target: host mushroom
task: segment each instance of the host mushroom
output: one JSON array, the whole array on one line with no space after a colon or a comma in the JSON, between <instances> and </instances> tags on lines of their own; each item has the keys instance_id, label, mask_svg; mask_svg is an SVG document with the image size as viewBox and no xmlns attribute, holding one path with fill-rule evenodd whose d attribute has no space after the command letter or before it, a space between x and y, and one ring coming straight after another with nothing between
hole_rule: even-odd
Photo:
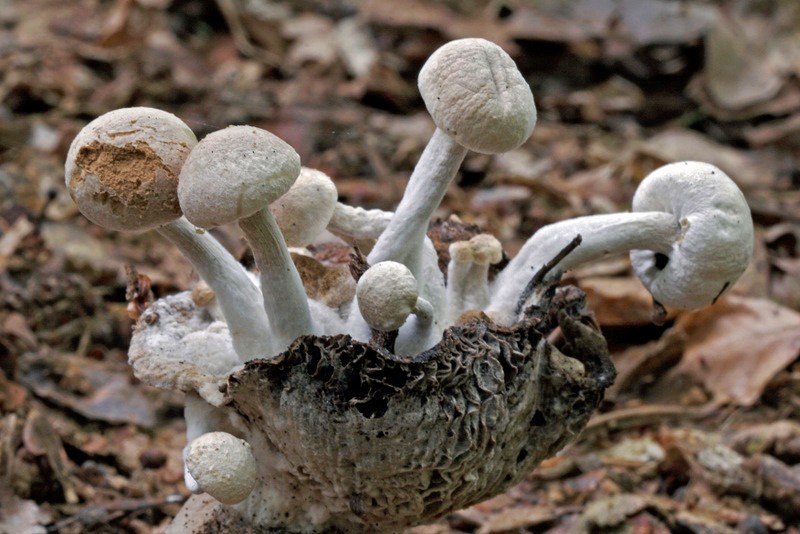
<instances>
[{"instance_id":1,"label":"host mushroom","mask_svg":"<svg viewBox=\"0 0 800 534\"><path fill-rule=\"evenodd\" d=\"M237 221L250 244L260 273L263 302L274 337L272 355L282 351L299 336L315 333L304 288L277 223L268 206L289 190L300 173L300 158L292 147L266 130L248 126L232 126L210 134L197 144L188 157L181 171L178 189L180 204L188 220L201 228L209 228Z\"/></svg>"},{"instance_id":2,"label":"host mushroom","mask_svg":"<svg viewBox=\"0 0 800 534\"><path fill-rule=\"evenodd\" d=\"M83 214L94 223L109 229L138 232L154 229L177 246L215 293L230 331L235 351L242 361L264 356L269 337L267 317L261 306L260 293L245 270L221 244L207 233L199 234L181 215L177 191L179 173L190 151L198 142L190 128L173 114L153 108L135 107L115 110L100 116L85 126L71 143L65 166L65 180L70 194Z\"/></svg>"},{"instance_id":3,"label":"host mushroom","mask_svg":"<svg viewBox=\"0 0 800 534\"><path fill-rule=\"evenodd\" d=\"M237 504L247 498L257 483L257 471L255 458L250 444L226 432L209 432L198 437L188 446L185 455L185 461L189 474L196 483L200 491L205 492L224 504Z\"/></svg>"},{"instance_id":4,"label":"host mushroom","mask_svg":"<svg viewBox=\"0 0 800 534\"><path fill-rule=\"evenodd\" d=\"M632 202L633 212L582 217L552 224L541 229L530 238L494 283L495 291L486 313L502 324L513 324L521 310L526 286L534 275L580 235L582 241L553 267L549 277L557 277L564 271L583 263L611 255L631 251L631 260L635 271L657 304L682 309L691 309L711 304L741 276L750 261L754 243L753 223L746 199L735 183L717 167L706 163L687 161L663 166L649 174L638 187Z\"/></svg>"}]
</instances>

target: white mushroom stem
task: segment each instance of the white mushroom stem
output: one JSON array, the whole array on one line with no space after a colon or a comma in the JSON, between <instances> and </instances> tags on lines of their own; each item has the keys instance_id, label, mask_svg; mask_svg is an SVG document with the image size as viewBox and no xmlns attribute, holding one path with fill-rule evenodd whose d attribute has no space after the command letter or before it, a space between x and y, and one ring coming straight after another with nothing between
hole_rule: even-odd
<instances>
[{"instance_id":1,"label":"white mushroom stem","mask_svg":"<svg viewBox=\"0 0 800 534\"><path fill-rule=\"evenodd\" d=\"M256 211L253 215L239 219L239 224L252 248L256 263L260 270L261 288L264 306L278 351L284 350L299 336L317 333L310 315L306 294L299 274L291 258L286 244L275 220L268 208Z\"/></svg>"},{"instance_id":2,"label":"white mushroom stem","mask_svg":"<svg viewBox=\"0 0 800 534\"><path fill-rule=\"evenodd\" d=\"M559 222L543 227L530 238L511 262L498 276L493 285L494 289L490 304L485 311L494 320L502 324L511 324L516 320L520 297L531 279L546 264L555 258L578 234L583 239L578 246L555 265L548 277L552 278L583 263L628 252L633 249L646 249L665 254L669 253L673 243L679 239L683 230L673 214L659 212L643 212L587 216Z\"/></svg>"},{"instance_id":3,"label":"white mushroom stem","mask_svg":"<svg viewBox=\"0 0 800 534\"><path fill-rule=\"evenodd\" d=\"M482 310L489 305L490 296L488 282L489 267L502 259L502 248L500 242L490 234L479 234L469 240L452 243L449 248L450 260L448 267L448 273L445 300L445 325L455 324L461 314L468 310Z\"/></svg>"},{"instance_id":4,"label":"white mushroom stem","mask_svg":"<svg viewBox=\"0 0 800 534\"><path fill-rule=\"evenodd\" d=\"M443 199L449 185L456 174L466 154L468 149L460 145L443 131L437 128L421 156L411 176L406 190L393 218L374 246L367 259L371 265L383 261L394 261L405 264L417 278L421 275L421 260L423 243L431 217Z\"/></svg>"},{"instance_id":5,"label":"white mushroom stem","mask_svg":"<svg viewBox=\"0 0 800 534\"><path fill-rule=\"evenodd\" d=\"M249 360L266 356L273 351L268 318L263 308L261 293L253 283L242 265L212 236L206 232L199 233L193 225L182 217L174 221L158 228L157 231L176 246L198 272L201 277L213 290L229 329L235 351L243 362Z\"/></svg>"}]
</instances>

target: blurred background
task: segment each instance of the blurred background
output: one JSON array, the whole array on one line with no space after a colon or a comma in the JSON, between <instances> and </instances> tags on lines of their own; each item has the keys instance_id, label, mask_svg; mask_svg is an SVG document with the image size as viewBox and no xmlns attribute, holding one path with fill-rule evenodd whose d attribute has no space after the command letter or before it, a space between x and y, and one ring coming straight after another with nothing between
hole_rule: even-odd
<instances>
[{"instance_id":1,"label":"blurred background","mask_svg":"<svg viewBox=\"0 0 800 534\"><path fill-rule=\"evenodd\" d=\"M662 327L651 323L651 298L631 274L626 257L601 262L569 274L568 280L583 288L612 349L620 375L601 410L579 441L506 494L413 531L417 534L535 532L800 532L800 150L800 4L793 0L538 0L286 0L0 0L0 532L160 532L186 497L179 454L184 443L180 396L139 385L125 362L132 321L127 310L126 289L131 278L162 296L192 287L197 278L179 253L153 235L111 234L81 217L64 188L63 161L72 138L91 119L114 108L141 105L170 110L189 124L199 137L234 123L266 128L293 145L306 165L323 170L335 180L342 202L392 210L433 128L416 89L416 75L427 57L441 44L460 37L482 37L500 44L515 60L533 89L540 117L532 138L519 149L499 156L469 154L437 215L454 215L498 237L512 256L532 233L545 224L574 216L625 210L640 179L665 162L694 159L719 165L745 192L758 229L753 264L728 297L704 311L671 315ZM247 248L235 228L223 228L217 237L247 262Z\"/></svg>"}]
</instances>

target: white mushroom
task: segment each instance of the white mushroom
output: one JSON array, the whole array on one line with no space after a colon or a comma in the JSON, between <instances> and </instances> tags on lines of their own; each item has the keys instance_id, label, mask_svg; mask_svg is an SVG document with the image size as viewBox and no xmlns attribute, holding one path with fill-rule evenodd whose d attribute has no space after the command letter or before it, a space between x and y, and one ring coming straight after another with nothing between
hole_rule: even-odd
<instances>
[{"instance_id":1,"label":"white mushroom","mask_svg":"<svg viewBox=\"0 0 800 534\"><path fill-rule=\"evenodd\" d=\"M298 178L288 191L277 200L270 205L270 209L289 247L304 247L312 243L327 226L333 215L337 202L337 190L332 180L324 172L302 166Z\"/></svg>"},{"instance_id":2,"label":"white mushroom","mask_svg":"<svg viewBox=\"0 0 800 534\"><path fill-rule=\"evenodd\" d=\"M181 171L178 192L181 206L188 220L203 229L237 221L251 245L260 274L264 308L269 319L274 339L271 353L280 352L299 336L315 333L303 285L289 254L285 241L268 206L288 191L300 173L300 159L296 152L285 142L265 130L249 126L232 126L208 135L192 150Z\"/></svg>"},{"instance_id":3,"label":"white mushroom","mask_svg":"<svg viewBox=\"0 0 800 534\"><path fill-rule=\"evenodd\" d=\"M236 504L243 501L251 493L257 482L256 461L250 444L226 432L209 432L198 437L189 444L185 454L185 462L189 474L199 490L207 493L224 504Z\"/></svg>"},{"instance_id":4,"label":"white mushroom","mask_svg":"<svg viewBox=\"0 0 800 534\"><path fill-rule=\"evenodd\" d=\"M364 319L372 329L385 332L398 330L406 321L410 314L416 315L423 324L430 324L433 311L430 304L418 295L417 282L410 270L402 264L390 260L375 264L366 270L357 283L356 294L359 309Z\"/></svg>"},{"instance_id":5,"label":"white mushroom","mask_svg":"<svg viewBox=\"0 0 800 534\"><path fill-rule=\"evenodd\" d=\"M264 356L269 337L267 318L262 308L260 294L245 270L221 244L208 234L199 234L181 215L177 191L179 173L190 151L197 142L190 128L177 117L167 112L150 108L136 107L115 110L98 117L83 128L72 142L65 164L65 178L70 194L83 214L98 225L111 229L137 232L154 229L177 246L215 293L232 336L235 351L243 361Z\"/></svg>"},{"instance_id":6,"label":"white mushroom","mask_svg":"<svg viewBox=\"0 0 800 534\"><path fill-rule=\"evenodd\" d=\"M418 82L421 95L437 127L411 175L407 188L391 222L382 234L368 257L371 264L387 260L397 261L406 264L419 279L421 274L421 249L430 218L439 205L468 150L490 154L516 149L529 138L536 121L536 110L531 90L511 58L498 46L486 40L472 38L453 41L435 51L422 68Z\"/></svg>"},{"instance_id":7,"label":"white mushroom","mask_svg":"<svg viewBox=\"0 0 800 534\"><path fill-rule=\"evenodd\" d=\"M481 310L488 306L490 296L488 282L489 266L502 261L502 247L499 241L493 236L489 234L478 234L468 240L454 242L449 247L450 261L448 265L447 285L446 289L445 324L450 325L454 324L462 313L468 310Z\"/></svg>"},{"instance_id":8,"label":"white mushroom","mask_svg":"<svg viewBox=\"0 0 800 534\"><path fill-rule=\"evenodd\" d=\"M713 165L697 162L680 162L663 166L650 174L642 181L633 199L633 213L590 216L555 223L541 229L531 237L494 283L494 293L486 313L499 322L507 324L515 320L523 304L520 300L530 279L580 235L581 243L552 267L551 277L583 263L630 250L634 269L657 303L681 309L691 309L711 304L739 278L746 268L752 254L754 238L752 218L744 195L729 177Z\"/></svg>"}]
</instances>

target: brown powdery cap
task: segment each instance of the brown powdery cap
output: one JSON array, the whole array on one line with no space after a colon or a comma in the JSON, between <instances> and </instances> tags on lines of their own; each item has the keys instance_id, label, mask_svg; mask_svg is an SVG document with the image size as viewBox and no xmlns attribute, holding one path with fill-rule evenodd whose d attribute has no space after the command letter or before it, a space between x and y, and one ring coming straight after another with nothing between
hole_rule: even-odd
<instances>
[{"instance_id":1,"label":"brown powdery cap","mask_svg":"<svg viewBox=\"0 0 800 534\"><path fill-rule=\"evenodd\" d=\"M266 130L250 126L232 126L210 134L200 141L189 156L181 172L178 194L184 214L189 221L203 229L233 222L241 218L249 216L264 208L288 191L300 173L300 158L291 146Z\"/></svg>"},{"instance_id":2,"label":"brown powdery cap","mask_svg":"<svg viewBox=\"0 0 800 534\"><path fill-rule=\"evenodd\" d=\"M115 110L98 117L83 128L72 142L65 164L65 181L71 196L83 214L94 223L113 230L144 231L169 223L181 216L177 192L178 177L183 163L197 140L190 128L176 116L168 112L146 107L134 107Z\"/></svg>"}]
</instances>

